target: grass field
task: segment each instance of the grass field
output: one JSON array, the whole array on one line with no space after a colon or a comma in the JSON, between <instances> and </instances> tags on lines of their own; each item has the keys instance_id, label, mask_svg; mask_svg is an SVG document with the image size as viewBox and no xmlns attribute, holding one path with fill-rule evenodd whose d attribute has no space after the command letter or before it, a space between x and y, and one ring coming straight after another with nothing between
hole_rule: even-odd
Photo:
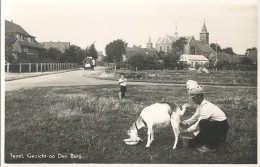
<instances>
[{"instance_id":1,"label":"grass field","mask_svg":"<svg viewBox=\"0 0 260 167\"><path fill-rule=\"evenodd\" d=\"M227 142L221 147L217 148L215 152L204 154L178 146L176 150L172 150L174 139L171 128L161 129L156 132L154 144L149 148L145 148L146 140L138 145L134 146L127 146L121 141L127 137L127 131L130 126L136 119L144 107L148 105L159 101L163 98L168 101L174 102L179 105L189 102L185 86L128 86L127 99L123 101L117 100L118 90L118 86L109 85L99 86L55 87L43 88L6 92L5 104L6 109L5 138L5 159L6 163L116 163L164 163L168 164L219 163L233 163L237 164L244 163L257 163L257 93L256 88L219 88L205 87L206 94L206 98L210 101L216 104L225 111L231 128L228 134ZM48 158L28 158L26 154L45 154ZM185 119L191 116L196 106L192 103L191 108L185 114L183 118ZM9 153L23 155L23 158L12 158ZM140 135L144 140L146 136L146 129L140 131ZM54 154L55 158L49 156ZM63 157L58 158L62 153ZM74 155L71 159L70 154Z\"/></svg>"},{"instance_id":2,"label":"grass field","mask_svg":"<svg viewBox=\"0 0 260 167\"><path fill-rule=\"evenodd\" d=\"M171 83L186 83L189 79L195 80L199 83L201 84L210 85L239 85L256 86L257 84L257 71L226 71L228 70L222 71L212 71L211 69L210 73L198 73L197 71L179 70L157 70L151 71L153 70L139 71L119 70L115 72L107 69L106 74L102 73L100 75L94 74L95 77L118 80L119 76L121 72L123 72L127 75L125 77L130 81L143 81L148 82Z\"/></svg>"}]
</instances>

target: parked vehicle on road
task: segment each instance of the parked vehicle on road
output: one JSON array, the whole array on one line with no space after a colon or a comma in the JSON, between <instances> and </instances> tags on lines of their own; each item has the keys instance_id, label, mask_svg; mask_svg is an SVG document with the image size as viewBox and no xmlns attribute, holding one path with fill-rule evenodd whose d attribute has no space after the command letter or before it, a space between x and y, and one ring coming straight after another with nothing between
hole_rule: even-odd
<instances>
[{"instance_id":1,"label":"parked vehicle on road","mask_svg":"<svg viewBox=\"0 0 260 167\"><path fill-rule=\"evenodd\" d=\"M84 70L90 69L94 70L95 63L95 59L94 59L91 57L87 57L83 60Z\"/></svg>"}]
</instances>

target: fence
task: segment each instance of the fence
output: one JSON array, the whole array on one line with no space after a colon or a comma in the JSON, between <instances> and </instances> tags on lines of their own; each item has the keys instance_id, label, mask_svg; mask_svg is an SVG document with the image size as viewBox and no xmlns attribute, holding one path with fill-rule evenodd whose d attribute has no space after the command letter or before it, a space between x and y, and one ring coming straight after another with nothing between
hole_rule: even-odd
<instances>
[{"instance_id":1,"label":"fence","mask_svg":"<svg viewBox=\"0 0 260 167\"><path fill-rule=\"evenodd\" d=\"M60 70L75 69L81 67L76 63L20 63L16 64L6 63L5 66L5 72L22 73L29 72L44 72L49 71Z\"/></svg>"}]
</instances>

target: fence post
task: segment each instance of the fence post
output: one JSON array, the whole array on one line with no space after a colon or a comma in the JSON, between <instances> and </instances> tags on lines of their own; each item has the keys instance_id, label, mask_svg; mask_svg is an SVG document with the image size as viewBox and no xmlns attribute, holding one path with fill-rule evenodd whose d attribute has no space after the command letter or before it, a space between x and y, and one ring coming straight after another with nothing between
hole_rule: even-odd
<instances>
[{"instance_id":1,"label":"fence post","mask_svg":"<svg viewBox=\"0 0 260 167\"><path fill-rule=\"evenodd\" d=\"M29 74L31 71L31 63L29 63Z\"/></svg>"},{"instance_id":2,"label":"fence post","mask_svg":"<svg viewBox=\"0 0 260 167\"><path fill-rule=\"evenodd\" d=\"M9 62L7 62L7 73L9 73Z\"/></svg>"},{"instance_id":3,"label":"fence post","mask_svg":"<svg viewBox=\"0 0 260 167\"><path fill-rule=\"evenodd\" d=\"M19 65L19 71L21 74L22 67L21 62Z\"/></svg>"},{"instance_id":4,"label":"fence post","mask_svg":"<svg viewBox=\"0 0 260 167\"><path fill-rule=\"evenodd\" d=\"M40 63L40 68L41 70L40 71L42 72L42 63Z\"/></svg>"},{"instance_id":5,"label":"fence post","mask_svg":"<svg viewBox=\"0 0 260 167\"><path fill-rule=\"evenodd\" d=\"M36 63L36 72L38 72L38 63Z\"/></svg>"}]
</instances>

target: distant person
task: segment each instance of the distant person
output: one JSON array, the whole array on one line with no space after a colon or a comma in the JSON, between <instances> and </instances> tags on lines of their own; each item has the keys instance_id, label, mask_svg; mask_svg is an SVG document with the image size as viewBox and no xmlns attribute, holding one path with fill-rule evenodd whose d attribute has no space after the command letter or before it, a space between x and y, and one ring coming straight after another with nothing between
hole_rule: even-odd
<instances>
[{"instance_id":1,"label":"distant person","mask_svg":"<svg viewBox=\"0 0 260 167\"><path fill-rule=\"evenodd\" d=\"M125 97L125 92L127 91L126 86L126 81L127 81L124 77L126 76L124 75L126 74L122 73L121 72L119 82L118 83L120 86L119 99L124 99Z\"/></svg>"},{"instance_id":2,"label":"distant person","mask_svg":"<svg viewBox=\"0 0 260 167\"><path fill-rule=\"evenodd\" d=\"M182 130L183 133L188 132L192 132L195 136L194 138L190 140L188 144L190 148L195 148L199 151L202 152L206 152L213 151L217 146L225 141L229 126L225 113L218 107L215 105L209 102L204 99L204 90L200 87L196 88L194 88L188 92L194 103L198 105L198 106L194 115L189 119L182 122L181 125L186 126L190 126L189 128Z\"/></svg>"}]
</instances>

